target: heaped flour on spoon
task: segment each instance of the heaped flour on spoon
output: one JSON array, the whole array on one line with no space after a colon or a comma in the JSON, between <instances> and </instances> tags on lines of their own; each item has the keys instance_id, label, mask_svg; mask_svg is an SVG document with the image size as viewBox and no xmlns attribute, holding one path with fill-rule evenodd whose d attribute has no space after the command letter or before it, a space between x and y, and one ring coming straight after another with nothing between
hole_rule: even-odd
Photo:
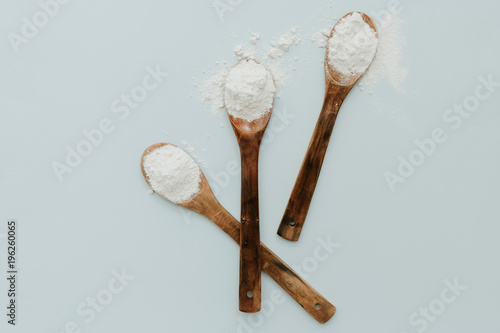
<instances>
[{"instance_id":1,"label":"heaped flour on spoon","mask_svg":"<svg viewBox=\"0 0 500 333\"><path fill-rule=\"evenodd\" d=\"M260 118L270 111L273 105L274 95L276 88L271 74L266 67L253 60L244 60L232 68L226 78L225 87L225 103L228 113L234 117L250 121Z\"/></svg>"},{"instance_id":2,"label":"heaped flour on spoon","mask_svg":"<svg viewBox=\"0 0 500 333\"><path fill-rule=\"evenodd\" d=\"M377 50L378 40L376 33L364 20L360 13L355 12L340 20L335 26L332 36L328 42L328 59L330 64L339 72L346 75L354 75L364 73L371 63Z\"/></svg>"},{"instance_id":3,"label":"heaped flour on spoon","mask_svg":"<svg viewBox=\"0 0 500 333\"><path fill-rule=\"evenodd\" d=\"M201 172L198 166L192 158L182 149L172 145L165 145L150 152L144 157L143 166L152 188L156 192L174 203L180 203L191 199L194 195L200 191Z\"/></svg>"}]
</instances>

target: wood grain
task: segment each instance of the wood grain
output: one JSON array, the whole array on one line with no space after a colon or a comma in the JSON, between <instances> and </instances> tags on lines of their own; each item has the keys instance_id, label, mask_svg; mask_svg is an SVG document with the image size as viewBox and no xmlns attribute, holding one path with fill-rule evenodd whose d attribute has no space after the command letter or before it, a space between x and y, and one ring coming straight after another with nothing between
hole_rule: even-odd
<instances>
[{"instance_id":1,"label":"wood grain","mask_svg":"<svg viewBox=\"0 0 500 333\"><path fill-rule=\"evenodd\" d=\"M262 269L273 279L315 319L322 324L327 322L334 314L337 309L333 305L296 273L283 261L269 249L264 244L260 243L261 252L260 257ZM241 224L218 202L210 188L204 175L201 173L200 191L194 197L189 200L179 204L179 205L198 213L206 217L213 222L228 235L238 244L240 243L240 230ZM143 159L149 152L167 144L163 143L159 143L151 146L146 149L141 160L141 167L144 178L149 185L149 180L144 170L143 163Z\"/></svg>"},{"instance_id":2,"label":"wood grain","mask_svg":"<svg viewBox=\"0 0 500 333\"><path fill-rule=\"evenodd\" d=\"M286 208L277 232L282 237L291 241L298 241L300 236L319 177L325 155L340 107L350 91L362 75L362 73L354 75L344 75L336 71L329 63L328 56L329 49L327 45L325 57L325 94L323 106L321 111L295 183ZM377 32L376 26L372 19L364 13L360 13L365 21ZM331 39L335 26L331 32L330 37ZM353 14L348 12L344 17Z\"/></svg>"},{"instance_id":3,"label":"wood grain","mask_svg":"<svg viewBox=\"0 0 500 333\"><path fill-rule=\"evenodd\" d=\"M261 286L260 239L258 185L258 166L259 144L261 143L251 139L240 138L241 164L241 203L240 260L239 304L240 311L245 312L256 312L260 310L261 306ZM250 291L252 294L248 295Z\"/></svg>"},{"instance_id":4,"label":"wood grain","mask_svg":"<svg viewBox=\"0 0 500 333\"><path fill-rule=\"evenodd\" d=\"M278 229L278 235L288 240L295 241L299 239L315 189L320 173L322 165L340 106L351 88L336 85L332 83L327 92L322 109L311 139L290 197L281 222Z\"/></svg>"},{"instance_id":5,"label":"wood grain","mask_svg":"<svg viewBox=\"0 0 500 333\"><path fill-rule=\"evenodd\" d=\"M237 139L240 150L241 160L241 214L240 218L241 224L240 243L240 269L239 292L239 311L251 313L261 310L261 262L259 205L258 186L258 165L260 144L272 113L272 107L268 112L261 117L252 121L237 118L228 113L229 119ZM242 60L245 61L254 61L252 60Z\"/></svg>"}]
</instances>

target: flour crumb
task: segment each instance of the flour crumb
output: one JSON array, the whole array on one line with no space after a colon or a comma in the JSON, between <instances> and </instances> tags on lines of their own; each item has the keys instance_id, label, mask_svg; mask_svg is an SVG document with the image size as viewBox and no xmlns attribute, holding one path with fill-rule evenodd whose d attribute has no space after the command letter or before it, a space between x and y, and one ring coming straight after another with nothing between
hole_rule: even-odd
<instances>
[{"instance_id":1,"label":"flour crumb","mask_svg":"<svg viewBox=\"0 0 500 333\"><path fill-rule=\"evenodd\" d=\"M256 45L259 39L260 39L260 35L257 33L252 33L252 37L250 38L250 42L254 45Z\"/></svg>"},{"instance_id":2,"label":"flour crumb","mask_svg":"<svg viewBox=\"0 0 500 333\"><path fill-rule=\"evenodd\" d=\"M251 49L245 49L245 45L241 44L241 45L236 46L235 50L234 50L236 57L238 60L249 59L254 59L255 57L255 50Z\"/></svg>"},{"instance_id":3,"label":"flour crumb","mask_svg":"<svg viewBox=\"0 0 500 333\"><path fill-rule=\"evenodd\" d=\"M311 39L312 41L317 43L318 47L322 48L326 48L328 41L329 36L331 31L331 29L324 29L320 31L318 31L312 35Z\"/></svg>"},{"instance_id":4,"label":"flour crumb","mask_svg":"<svg viewBox=\"0 0 500 333\"><path fill-rule=\"evenodd\" d=\"M269 58L277 59L281 58L285 52L288 52L291 46L300 44L301 40L296 28L292 27L289 32L282 36L280 38L278 42L272 42L271 45L272 46L268 53Z\"/></svg>"},{"instance_id":5,"label":"flour crumb","mask_svg":"<svg viewBox=\"0 0 500 333\"><path fill-rule=\"evenodd\" d=\"M284 51L276 47L272 47L269 51L268 55L270 58L277 59L281 58L284 54Z\"/></svg>"}]
</instances>

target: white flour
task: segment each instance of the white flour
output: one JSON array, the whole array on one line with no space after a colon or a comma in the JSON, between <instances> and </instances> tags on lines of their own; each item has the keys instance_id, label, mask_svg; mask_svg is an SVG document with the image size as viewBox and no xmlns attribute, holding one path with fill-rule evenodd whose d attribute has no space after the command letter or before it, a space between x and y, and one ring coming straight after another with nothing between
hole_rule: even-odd
<instances>
[{"instance_id":1,"label":"white flour","mask_svg":"<svg viewBox=\"0 0 500 333\"><path fill-rule=\"evenodd\" d=\"M389 15L383 21L379 31L379 45L374 60L360 82L363 85L371 85L376 83L379 77L388 77L393 87L399 90L401 84L405 82L408 74L408 70L401 66L402 54L402 48L405 43L405 39L401 36L400 29L402 22L399 16Z\"/></svg>"},{"instance_id":2,"label":"white flour","mask_svg":"<svg viewBox=\"0 0 500 333\"><path fill-rule=\"evenodd\" d=\"M331 30L332 29L323 29L325 30L318 31L311 36L312 41L316 42L318 46L322 48L326 48Z\"/></svg>"},{"instance_id":3,"label":"white flour","mask_svg":"<svg viewBox=\"0 0 500 333\"><path fill-rule=\"evenodd\" d=\"M375 32L363 19L360 13L355 12L339 21L335 26L333 34L328 43L328 58L331 65L339 72L346 75L353 75L362 73L368 68L374 57L377 49L378 39Z\"/></svg>"},{"instance_id":4,"label":"white flour","mask_svg":"<svg viewBox=\"0 0 500 333\"><path fill-rule=\"evenodd\" d=\"M272 42L271 45L272 46L268 53L269 58L277 59L281 58L284 54L284 53L289 51L290 47L293 45L298 45L301 40L296 28L291 28L290 32L280 37L279 42Z\"/></svg>"},{"instance_id":5,"label":"white flour","mask_svg":"<svg viewBox=\"0 0 500 333\"><path fill-rule=\"evenodd\" d=\"M260 118L272 108L274 98L274 94L276 90L271 73L263 65L258 63L253 60L247 60L239 63L233 67L227 76L225 86L225 103L228 113L237 118L251 121Z\"/></svg>"},{"instance_id":6,"label":"white flour","mask_svg":"<svg viewBox=\"0 0 500 333\"><path fill-rule=\"evenodd\" d=\"M239 60L246 59L254 59L256 54L256 51L252 48L248 48L243 44L236 46L235 50L234 50L236 58Z\"/></svg>"},{"instance_id":7,"label":"white flour","mask_svg":"<svg viewBox=\"0 0 500 333\"><path fill-rule=\"evenodd\" d=\"M260 39L260 35L257 33L253 33L251 38L250 41L252 44L256 45L259 39Z\"/></svg>"},{"instance_id":8,"label":"white flour","mask_svg":"<svg viewBox=\"0 0 500 333\"><path fill-rule=\"evenodd\" d=\"M201 172L198 166L190 156L180 148L172 145L165 145L150 152L144 157L143 166L152 188L156 192L175 203L181 203L190 199L200 190Z\"/></svg>"},{"instance_id":9,"label":"white flour","mask_svg":"<svg viewBox=\"0 0 500 333\"><path fill-rule=\"evenodd\" d=\"M234 56L239 61L246 59L254 59L257 57L264 59L264 63L272 77L274 82L275 88L283 87L287 77L287 72L282 69L283 56L289 51L292 46L300 44L301 39L296 28L291 28L290 31L283 35L276 41L271 42L270 48L261 45L257 45L260 38L259 33L252 33L248 43L238 44L234 50ZM211 76L202 83L195 82L192 84L196 87L200 86L201 102L210 107L210 113L215 116L218 116L226 109L224 99L226 78L231 68L227 60L216 62L217 68L213 71ZM293 71L296 67L290 67ZM279 94L275 97L279 98Z\"/></svg>"},{"instance_id":10,"label":"white flour","mask_svg":"<svg viewBox=\"0 0 500 333\"><path fill-rule=\"evenodd\" d=\"M406 41L401 32L402 20L396 15L389 15L384 18L378 32L379 40L377 49L374 60L360 80L360 86L370 86L376 84L380 78L388 77L393 87L400 91L401 84L405 82L408 75L407 69L402 67L401 63L403 56L403 47ZM316 42L319 47L326 47L331 29L325 29L320 31L316 31L311 37L312 41Z\"/></svg>"}]
</instances>

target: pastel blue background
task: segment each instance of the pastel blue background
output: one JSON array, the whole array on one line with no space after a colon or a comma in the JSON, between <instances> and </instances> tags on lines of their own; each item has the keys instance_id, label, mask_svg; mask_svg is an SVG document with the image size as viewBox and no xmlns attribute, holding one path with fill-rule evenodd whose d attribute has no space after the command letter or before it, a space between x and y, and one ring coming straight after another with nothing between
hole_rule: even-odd
<instances>
[{"instance_id":1,"label":"pastel blue background","mask_svg":"<svg viewBox=\"0 0 500 333\"><path fill-rule=\"evenodd\" d=\"M7 219L16 218L19 224L19 301L18 326L10 328L2 311L1 332L64 332L66 323L76 322L82 332L326 332L499 332L500 288L499 250L500 147L499 115L500 88L454 131L442 118L444 111L473 94L481 76L500 81L498 2L480 0L467 2L418 0L401 0L402 35L406 37L403 64L410 72L402 93L397 91L384 79L365 91L355 88L344 103L332 137L309 214L299 242L293 244L275 235L322 104L324 85L323 50L307 37L314 31L327 28L347 12L357 10L372 14L388 7L388 0L325 1L236 1L222 21L209 1L71 1L16 54L8 40L8 32L20 33L23 16L30 17L40 9L37 1L1 1L0 17L0 234L5 234ZM294 115L283 128L272 133L272 141L263 148L260 160L261 237L287 264L301 266L307 281L339 308L336 315L326 324L321 326L286 294L271 310L253 316L238 312L237 302L239 250L235 244L208 220L183 210L157 196L150 196L138 166L143 149L156 142L192 143L196 154L208 163L203 169L212 184L218 185L210 174L217 174L239 159L238 147L226 116L212 117L198 100L199 88L193 84L209 77L217 61L225 59L234 64L233 47L249 40L251 31L260 33L262 46L287 32L293 26L298 27L303 41L285 56L285 69L291 61L295 67L276 101L274 112ZM66 145L74 148L84 137L81 131L96 128L103 117L111 119L116 128L60 183L52 170L51 162L64 162ZM435 127L443 128L448 139L392 193L384 177L385 171L396 172L400 155L407 158L416 148L414 140L428 138ZM147 67L158 66L170 75L123 121L111 109L111 102L142 82ZM88 323L75 312L80 303L98 294L121 268L136 278ZM408 318L422 307L436 306L447 281L456 280L467 288L423 329L424 324L411 324ZM234 175L217 197L234 216L239 217L240 176ZM314 257L315 249L328 239L339 246L323 262ZM278 284L263 276L263 300L269 300ZM7 304L5 279L1 280L0 305ZM5 271L5 239L1 239L0 267Z\"/></svg>"}]
</instances>

